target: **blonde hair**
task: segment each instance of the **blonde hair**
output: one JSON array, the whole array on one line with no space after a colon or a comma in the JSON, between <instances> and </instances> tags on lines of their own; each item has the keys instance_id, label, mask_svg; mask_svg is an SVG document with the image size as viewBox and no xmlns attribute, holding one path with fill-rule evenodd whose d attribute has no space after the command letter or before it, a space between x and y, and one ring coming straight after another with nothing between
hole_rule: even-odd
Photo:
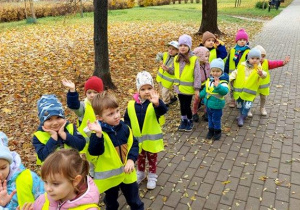
<instances>
[{"instance_id":1,"label":"blonde hair","mask_svg":"<svg viewBox=\"0 0 300 210\"><path fill-rule=\"evenodd\" d=\"M44 181L49 177L51 178L49 179L54 179L55 174L60 174L71 182L75 179L76 176L81 175L82 179L80 183L76 186L75 187L75 191L79 193L78 186L79 186L83 184L86 184L86 176L88 175L89 171L89 165L88 161L81 158L79 153L77 150L73 149L63 149L56 151L48 156L43 164L41 168L41 177Z\"/></svg>"},{"instance_id":2,"label":"blonde hair","mask_svg":"<svg viewBox=\"0 0 300 210\"><path fill-rule=\"evenodd\" d=\"M98 94L93 98L92 103L91 102L95 115L97 115L101 116L104 110L106 109L113 108L118 108L119 106L116 97L112 94L106 91L105 91Z\"/></svg>"}]
</instances>

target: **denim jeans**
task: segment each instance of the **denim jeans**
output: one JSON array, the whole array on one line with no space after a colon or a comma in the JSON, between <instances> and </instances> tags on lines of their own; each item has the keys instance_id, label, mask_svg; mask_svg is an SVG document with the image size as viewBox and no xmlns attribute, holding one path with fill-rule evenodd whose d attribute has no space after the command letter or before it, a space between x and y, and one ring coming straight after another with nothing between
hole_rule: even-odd
<instances>
[{"instance_id":1,"label":"denim jeans","mask_svg":"<svg viewBox=\"0 0 300 210\"><path fill-rule=\"evenodd\" d=\"M215 129L221 129L221 123L222 111L224 110L220 109L213 109L206 107L207 112L208 116L208 124L209 128L217 130Z\"/></svg>"}]
</instances>

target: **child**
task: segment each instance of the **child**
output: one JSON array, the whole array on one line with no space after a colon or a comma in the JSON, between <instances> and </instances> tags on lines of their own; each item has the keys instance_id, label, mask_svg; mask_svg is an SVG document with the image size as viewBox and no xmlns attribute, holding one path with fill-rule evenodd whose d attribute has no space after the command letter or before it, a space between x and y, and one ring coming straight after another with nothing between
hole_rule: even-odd
<instances>
[{"instance_id":1,"label":"child","mask_svg":"<svg viewBox=\"0 0 300 210\"><path fill-rule=\"evenodd\" d=\"M206 137L208 139L219 140L221 137L221 123L222 111L225 105L225 101L224 96L229 92L228 83L229 78L228 74L224 73L224 63L222 59L218 58L212 61L210 65L211 70L211 77L207 80L205 84L205 88L201 92L199 97L204 98L204 103L206 107L208 115L208 123L209 131Z\"/></svg>"},{"instance_id":2,"label":"child","mask_svg":"<svg viewBox=\"0 0 300 210\"><path fill-rule=\"evenodd\" d=\"M21 161L20 155L15 152L11 152L8 147L8 139L6 135L2 132L0 132L0 209L15 209L19 206L21 207L27 202L33 202L39 196L44 193L44 184L41 180L37 174L25 168Z\"/></svg>"},{"instance_id":3,"label":"child","mask_svg":"<svg viewBox=\"0 0 300 210\"><path fill-rule=\"evenodd\" d=\"M240 110L240 115L237 119L238 126L242 127L244 123L244 119L246 118L248 113L257 94L259 89L259 85L261 84L261 80L267 77L267 72L263 71L260 64L261 54L259 50L255 49L251 49L248 55L247 61L238 66L237 70L233 71L230 76L230 82L233 82L233 87L234 89L233 96L237 103L237 106Z\"/></svg>"},{"instance_id":4,"label":"child","mask_svg":"<svg viewBox=\"0 0 300 210\"><path fill-rule=\"evenodd\" d=\"M88 150L91 155L98 156L97 162L95 164L95 175L94 180L100 192L101 193L105 192L105 196L104 201L106 205L106 209L118 209L119 205L117 200L119 195L118 194L120 188L124 195L128 204L132 208L130 209L140 210L144 209L144 205L140 199L139 196L136 172L134 168L134 162L137 161L139 148L138 141L133 137L131 129L122 121L120 119L120 113L119 106L115 97L107 92L102 92L93 98L92 105L98 121L92 123L88 121L88 126L89 130L94 131L91 135Z\"/></svg>"},{"instance_id":5,"label":"child","mask_svg":"<svg viewBox=\"0 0 300 210\"><path fill-rule=\"evenodd\" d=\"M53 153L47 157L41 169L41 176L45 183L45 187L46 193L38 198L33 205L33 209L59 209L63 210L72 209L78 209L101 210L98 206L99 198L99 192L93 180L88 176L89 170L89 163L81 158L79 153L74 149L63 149Z\"/></svg>"},{"instance_id":6,"label":"child","mask_svg":"<svg viewBox=\"0 0 300 210\"><path fill-rule=\"evenodd\" d=\"M160 90L161 90L162 98L164 102L167 106L177 101L177 97L175 96L174 95L172 90L174 79L174 75L169 74L168 72L163 69L172 66L174 61L174 57L178 54L178 42L176 41L172 41L168 43L168 52L160 53L158 53L156 57L156 61L162 62L162 66L160 67L157 75L156 80L158 82Z\"/></svg>"},{"instance_id":7,"label":"child","mask_svg":"<svg viewBox=\"0 0 300 210\"><path fill-rule=\"evenodd\" d=\"M62 105L55 95L43 95L38 101L37 105L38 107L38 114L40 121L40 125L35 133L32 141L36 152L38 157L37 160L37 164L40 165L47 157L51 153L58 149L63 148L74 148L80 151L84 148L86 142L83 136L77 131L76 126L68 122L65 118L64 111Z\"/></svg>"},{"instance_id":8,"label":"child","mask_svg":"<svg viewBox=\"0 0 300 210\"><path fill-rule=\"evenodd\" d=\"M266 51L265 50L262 46L258 45L255 47L254 48L259 50L260 51L262 56L261 61L262 69L267 72L267 77L263 80L261 80L261 83L259 87L258 93L260 94L260 107L261 115L266 116L267 114L267 112L265 108L266 98L269 94L270 88L270 75L269 70L283 66L289 62L290 61L290 57L288 56L285 57L285 60L269 60L265 59L266 55ZM251 109L248 113L248 117L252 117Z\"/></svg>"},{"instance_id":9,"label":"child","mask_svg":"<svg viewBox=\"0 0 300 210\"><path fill-rule=\"evenodd\" d=\"M250 47L248 45L248 35L245 31L244 29L240 29L237 33L235 39L236 43L235 47L230 50L230 53L227 58L224 71L228 74L230 75L242 62L245 62L247 57L246 57L250 49ZM233 88L231 88L230 92L230 96L231 100L229 104L229 107L234 108L235 106L235 101L233 97Z\"/></svg>"},{"instance_id":10,"label":"child","mask_svg":"<svg viewBox=\"0 0 300 210\"><path fill-rule=\"evenodd\" d=\"M201 82L201 87L200 91L204 88L206 80L207 80L210 74L209 55L210 54L209 50L205 47L196 47L193 52L198 58L200 62L200 66ZM193 120L194 122L198 122L199 120L199 116L198 116L197 112L201 104L201 100L199 98L198 100L194 99L192 114L193 114ZM206 108L204 106L204 115L202 116L203 120L207 120Z\"/></svg>"},{"instance_id":11,"label":"child","mask_svg":"<svg viewBox=\"0 0 300 210\"><path fill-rule=\"evenodd\" d=\"M202 38L202 43L198 46L203 46L207 48L210 52L209 61L210 64L213 59L218 58L224 59L227 57L227 53L225 45L221 40L218 40L214 34L208 31L206 31L205 33L204 31Z\"/></svg>"},{"instance_id":12,"label":"child","mask_svg":"<svg viewBox=\"0 0 300 210\"><path fill-rule=\"evenodd\" d=\"M149 168L147 187L149 189L154 189L156 186L157 177L156 173L157 157L157 153L164 150L163 137L161 127L159 123L159 118L166 113L168 109L161 99L159 101L159 94L154 91L154 87L153 80L149 72L144 71L138 73L137 76L136 82L138 93L135 97L135 101L133 100L129 102L124 118L125 123L132 128L134 137L138 139L140 143L141 152L138 157L138 161L137 164L138 168L137 175L137 183L139 184L145 177L145 171L146 157L148 158Z\"/></svg>"}]
</instances>

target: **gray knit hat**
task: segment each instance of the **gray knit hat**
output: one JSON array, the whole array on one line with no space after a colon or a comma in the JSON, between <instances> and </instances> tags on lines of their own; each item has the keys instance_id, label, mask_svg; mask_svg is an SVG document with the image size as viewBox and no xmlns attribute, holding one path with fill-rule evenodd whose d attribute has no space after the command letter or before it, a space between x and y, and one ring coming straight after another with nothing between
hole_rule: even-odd
<instances>
[{"instance_id":1,"label":"gray knit hat","mask_svg":"<svg viewBox=\"0 0 300 210\"><path fill-rule=\"evenodd\" d=\"M224 71L224 61L220 58L216 58L215 60L214 58L210 64L210 68L212 69L213 68L217 68L221 70L223 73Z\"/></svg>"},{"instance_id":2,"label":"gray knit hat","mask_svg":"<svg viewBox=\"0 0 300 210\"><path fill-rule=\"evenodd\" d=\"M6 133L0 132L0 159L2 159L6 160L11 164L13 160L13 157L8 147L8 139L6 135L4 134Z\"/></svg>"},{"instance_id":3,"label":"gray knit hat","mask_svg":"<svg viewBox=\"0 0 300 210\"><path fill-rule=\"evenodd\" d=\"M248 56L247 59L249 60L251 58L257 58L261 59L261 54L260 50L259 50L255 48L254 48L250 50L247 56Z\"/></svg>"}]
</instances>

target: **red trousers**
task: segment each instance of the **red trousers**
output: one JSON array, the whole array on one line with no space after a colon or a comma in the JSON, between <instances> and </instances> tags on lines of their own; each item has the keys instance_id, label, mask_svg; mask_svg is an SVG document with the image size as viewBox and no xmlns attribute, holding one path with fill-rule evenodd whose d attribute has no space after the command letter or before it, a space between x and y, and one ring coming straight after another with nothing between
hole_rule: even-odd
<instances>
[{"instance_id":1,"label":"red trousers","mask_svg":"<svg viewBox=\"0 0 300 210\"><path fill-rule=\"evenodd\" d=\"M139 154L137 162L138 170L139 171L145 171L146 165L145 167L146 162L146 158L148 159L149 167L149 172L152 173L156 174L157 158L157 153L153 153L142 150L143 151Z\"/></svg>"}]
</instances>

